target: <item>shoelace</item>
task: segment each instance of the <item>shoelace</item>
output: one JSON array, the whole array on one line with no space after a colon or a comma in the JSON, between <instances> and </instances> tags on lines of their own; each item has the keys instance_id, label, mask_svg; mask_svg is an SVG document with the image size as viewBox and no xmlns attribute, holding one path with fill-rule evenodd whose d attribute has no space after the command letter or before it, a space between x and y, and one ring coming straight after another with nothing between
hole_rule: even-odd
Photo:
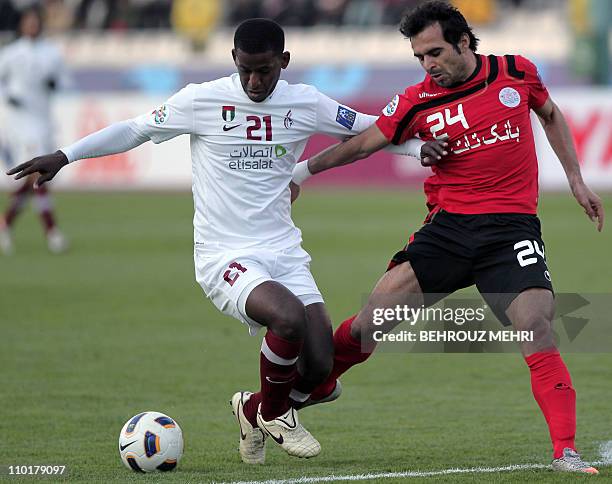
<instances>
[{"instance_id":1,"label":"shoelace","mask_svg":"<svg viewBox=\"0 0 612 484\"><path fill-rule=\"evenodd\" d=\"M295 429L290 431L290 435L297 440L308 436L309 434L304 427L300 424L299 423Z\"/></svg>"},{"instance_id":2,"label":"shoelace","mask_svg":"<svg viewBox=\"0 0 612 484\"><path fill-rule=\"evenodd\" d=\"M580 458L579 454L575 453L571 452L573 453L567 453L564 457L567 463L572 466L578 468L590 467Z\"/></svg>"}]
</instances>

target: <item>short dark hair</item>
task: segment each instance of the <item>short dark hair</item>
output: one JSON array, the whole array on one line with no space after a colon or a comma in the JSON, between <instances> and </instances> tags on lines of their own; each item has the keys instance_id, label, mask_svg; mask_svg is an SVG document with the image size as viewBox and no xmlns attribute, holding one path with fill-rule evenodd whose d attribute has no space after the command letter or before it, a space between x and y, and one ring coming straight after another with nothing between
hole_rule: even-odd
<instances>
[{"instance_id":1,"label":"short dark hair","mask_svg":"<svg viewBox=\"0 0 612 484\"><path fill-rule=\"evenodd\" d=\"M271 19L263 18L254 18L243 21L236 29L234 37L234 48L239 49L250 54L256 54L271 51L278 55L284 52L284 32L281 26Z\"/></svg>"},{"instance_id":2,"label":"short dark hair","mask_svg":"<svg viewBox=\"0 0 612 484\"><path fill-rule=\"evenodd\" d=\"M19 11L19 20L18 25L24 17L31 14L35 14L40 22L42 27L45 20L45 13L41 5L37 3L28 6Z\"/></svg>"},{"instance_id":3,"label":"short dark hair","mask_svg":"<svg viewBox=\"0 0 612 484\"><path fill-rule=\"evenodd\" d=\"M458 50L457 46L461 38L462 34L466 33L470 39L469 47L472 51L476 52L479 40L472 31L465 18L458 9L443 1L433 0L422 4L405 14L402 19L400 27L400 31L407 39L416 36L428 27L437 22L440 24L443 33L444 39Z\"/></svg>"}]
</instances>

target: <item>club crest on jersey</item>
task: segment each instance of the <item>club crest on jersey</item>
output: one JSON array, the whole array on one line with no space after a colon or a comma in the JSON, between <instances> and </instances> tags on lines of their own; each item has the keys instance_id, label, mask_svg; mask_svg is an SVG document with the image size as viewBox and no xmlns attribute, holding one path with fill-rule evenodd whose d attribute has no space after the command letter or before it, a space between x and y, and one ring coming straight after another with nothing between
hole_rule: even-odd
<instances>
[{"instance_id":1,"label":"club crest on jersey","mask_svg":"<svg viewBox=\"0 0 612 484\"><path fill-rule=\"evenodd\" d=\"M293 125L293 120L291 117L292 112L290 109L285 116L284 121L284 126L287 130L288 129Z\"/></svg>"},{"instance_id":2,"label":"club crest on jersey","mask_svg":"<svg viewBox=\"0 0 612 484\"><path fill-rule=\"evenodd\" d=\"M235 116L235 106L222 106L222 117L225 122L230 122L234 120Z\"/></svg>"},{"instance_id":3,"label":"club crest on jersey","mask_svg":"<svg viewBox=\"0 0 612 484\"><path fill-rule=\"evenodd\" d=\"M354 123L356 119L356 112L339 105L337 113L336 122L350 130L352 130Z\"/></svg>"},{"instance_id":4,"label":"club crest on jersey","mask_svg":"<svg viewBox=\"0 0 612 484\"><path fill-rule=\"evenodd\" d=\"M514 108L519 105L521 100L520 95L518 91L510 87L506 87L501 89L499 93L499 99L501 103L505 106L510 108Z\"/></svg>"},{"instance_id":5,"label":"club crest on jersey","mask_svg":"<svg viewBox=\"0 0 612 484\"><path fill-rule=\"evenodd\" d=\"M162 105L151 113L154 117L154 122L159 125L165 123L168 118L169 114L169 111L166 105Z\"/></svg>"},{"instance_id":6,"label":"club crest on jersey","mask_svg":"<svg viewBox=\"0 0 612 484\"><path fill-rule=\"evenodd\" d=\"M399 95L395 95L394 97L382 111L385 116L391 116L395 113L399 103Z\"/></svg>"}]
</instances>

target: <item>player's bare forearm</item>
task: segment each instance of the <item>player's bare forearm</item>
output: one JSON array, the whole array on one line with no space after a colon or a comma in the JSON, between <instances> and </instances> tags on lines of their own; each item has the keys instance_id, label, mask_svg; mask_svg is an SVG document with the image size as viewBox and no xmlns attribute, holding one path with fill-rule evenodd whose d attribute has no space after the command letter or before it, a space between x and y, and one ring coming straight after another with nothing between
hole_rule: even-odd
<instances>
[{"instance_id":1,"label":"player's bare forearm","mask_svg":"<svg viewBox=\"0 0 612 484\"><path fill-rule=\"evenodd\" d=\"M593 192L589 188L583 180L578 159L570 129L562 113L556 104L549 98L543 106L536 110L541 121L548 140L555 153L559 159L567 177L572 193L587 215L591 220L597 223L597 229L601 232L604 222L604 209L601 199Z\"/></svg>"},{"instance_id":2,"label":"player's bare forearm","mask_svg":"<svg viewBox=\"0 0 612 484\"><path fill-rule=\"evenodd\" d=\"M545 133L550 144L561 163L571 186L576 183L582 183L582 178L580 168L570 129L562 113L556 104L549 98L545 104L536 111L542 123Z\"/></svg>"},{"instance_id":3,"label":"player's bare forearm","mask_svg":"<svg viewBox=\"0 0 612 484\"><path fill-rule=\"evenodd\" d=\"M389 142L376 125L373 125L363 132L343 143L331 147L314 156L308 160L308 169L312 175L338 166L349 164L366 157L388 145Z\"/></svg>"}]
</instances>

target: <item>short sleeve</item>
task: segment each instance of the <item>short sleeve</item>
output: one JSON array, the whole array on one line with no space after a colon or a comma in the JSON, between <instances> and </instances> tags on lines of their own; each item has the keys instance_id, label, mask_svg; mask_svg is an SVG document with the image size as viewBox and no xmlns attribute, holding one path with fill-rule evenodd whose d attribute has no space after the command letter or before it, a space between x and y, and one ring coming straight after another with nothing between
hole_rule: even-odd
<instances>
[{"instance_id":1,"label":"short sleeve","mask_svg":"<svg viewBox=\"0 0 612 484\"><path fill-rule=\"evenodd\" d=\"M171 97L163 104L150 112L133 119L136 129L157 144L171 139L179 135L193 133L194 129L194 115L193 111L194 93L195 85L190 84Z\"/></svg>"},{"instance_id":2,"label":"short sleeve","mask_svg":"<svg viewBox=\"0 0 612 484\"><path fill-rule=\"evenodd\" d=\"M358 134L370 127L375 121L377 117L357 112L351 108L340 103L317 91L317 107L315 132L325 134L342 139L346 137Z\"/></svg>"},{"instance_id":3,"label":"short sleeve","mask_svg":"<svg viewBox=\"0 0 612 484\"><path fill-rule=\"evenodd\" d=\"M515 56L518 70L524 72L525 74L524 80L529 90L529 102L528 104L530 109L535 109L541 107L546 102L549 97L549 94L541 79L536 66L532 62L525 58L519 55Z\"/></svg>"},{"instance_id":4,"label":"short sleeve","mask_svg":"<svg viewBox=\"0 0 612 484\"><path fill-rule=\"evenodd\" d=\"M405 140L414 136L411 128L410 109L413 104L409 99L408 91L404 94L395 95L393 99L388 103L382 111L382 116L379 117L376 124L388 141L396 145L402 144Z\"/></svg>"}]
</instances>

